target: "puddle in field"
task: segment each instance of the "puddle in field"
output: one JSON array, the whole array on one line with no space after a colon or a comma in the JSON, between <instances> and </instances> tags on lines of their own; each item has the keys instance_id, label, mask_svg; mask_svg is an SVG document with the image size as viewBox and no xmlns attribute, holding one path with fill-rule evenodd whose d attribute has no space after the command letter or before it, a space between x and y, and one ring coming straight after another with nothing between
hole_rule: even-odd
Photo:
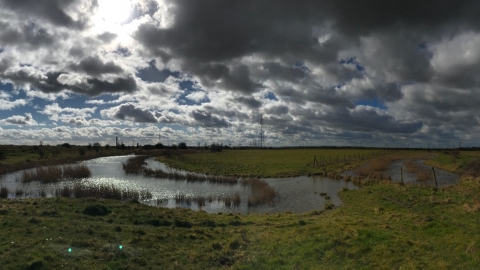
<instances>
[{"instance_id":1,"label":"puddle in field","mask_svg":"<svg viewBox=\"0 0 480 270\"><path fill-rule=\"evenodd\" d=\"M432 172L430 180L422 181L417 181L417 177L416 174L408 172L404 164L404 160L400 160L392 163L389 168L385 173L386 176L390 176L393 181L397 182L401 182L401 168L403 168L403 179L404 183L412 183L433 186L435 185L435 183ZM456 174L448 172L435 168L435 173L438 185L441 186L446 186L453 185L459 182L460 176ZM432 171L432 167L428 166L424 164L424 160L417 160L412 163L414 163L422 168Z\"/></svg>"},{"instance_id":2,"label":"puddle in field","mask_svg":"<svg viewBox=\"0 0 480 270\"><path fill-rule=\"evenodd\" d=\"M387 171L383 172L384 176L389 177L395 182L401 182L402 172L403 170L403 183L421 184L420 185L434 186L435 182L433 176L433 171L430 180L422 181L418 181L416 173L409 173L404 164L405 160L398 160L391 163L389 168ZM435 168L435 173L437 180L438 186L446 186L453 185L459 182L460 176L456 174L448 172ZM422 168L432 171L432 167L428 166L424 164L424 160L416 160L412 163L414 163ZM353 177L357 177L355 170L352 170L341 173L345 175ZM366 164L362 165L366 167Z\"/></svg>"},{"instance_id":3,"label":"puddle in field","mask_svg":"<svg viewBox=\"0 0 480 270\"><path fill-rule=\"evenodd\" d=\"M334 205L340 205L341 201L337 194L342 188L354 189L358 188L350 182L342 180L335 180L325 177L311 177L277 178L263 179L278 192L275 205L262 205L248 208L247 202L251 192L250 187L243 186L239 183L233 184L224 184L205 182L188 182L184 180L155 179L141 175L127 175L122 168L122 163L134 156L117 156L115 157L104 157L81 162L91 170L92 176L77 181L90 185L109 184L123 189L148 190L152 193L152 199L142 202L147 204L173 208L178 207L189 208L193 210L203 210L210 213L221 212L248 213L276 213L289 211L297 213L323 209L326 199L318 194L323 193L327 194ZM4 175L0 181L0 186L7 186L10 191L9 198L16 198L15 189L21 189L25 192L21 197L39 197L39 190L45 190L47 197L53 197L56 189L68 185L73 185L73 181L66 181L55 184L40 184L39 182L23 183L19 180L23 171ZM175 196L183 193L188 197L201 197L212 198L211 201L207 201L205 206L200 206L195 202L176 203ZM173 169L162 163L150 158L146 160L147 167L185 174L186 172ZM229 196L239 193L242 203L236 207L226 207L223 201L216 199L222 197Z\"/></svg>"}]
</instances>

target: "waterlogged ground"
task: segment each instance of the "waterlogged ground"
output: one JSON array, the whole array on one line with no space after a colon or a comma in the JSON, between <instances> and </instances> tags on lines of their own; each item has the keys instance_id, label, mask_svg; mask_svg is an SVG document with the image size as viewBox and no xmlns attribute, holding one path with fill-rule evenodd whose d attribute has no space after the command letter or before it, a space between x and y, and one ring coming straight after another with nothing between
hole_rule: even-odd
<instances>
[{"instance_id":1,"label":"waterlogged ground","mask_svg":"<svg viewBox=\"0 0 480 270\"><path fill-rule=\"evenodd\" d=\"M134 156L118 156L114 157L104 157L82 162L89 167L92 173L91 177L76 181L92 185L111 184L124 189L149 190L152 194L153 199L143 202L150 205L155 205L170 208L180 207L195 210L203 210L210 213L222 212L245 213L276 213L290 211L296 213L301 213L314 210L323 209L326 202L330 202L335 205L340 205L341 201L338 197L337 193L344 188L349 189L357 189L352 183L341 180L335 180L325 177L314 177L275 178L263 179L278 192L275 204L263 205L248 208L247 201L251 193L250 187L239 184L218 184L206 182L192 182L150 178L139 175L126 175L122 168L122 163ZM7 187L12 191L9 198L22 197L38 197L40 188L45 190L48 198L54 196L54 190L65 185L73 185L74 181L67 181L56 184L41 185L37 182L21 183L20 179L21 172L4 175L0 184ZM238 192L243 200L239 207L227 207L219 198L230 196ZM207 199L206 205L200 207L195 201L189 202L176 202L175 197L181 194L191 198L202 197ZM148 159L145 166L155 169L160 169L167 171L177 171L153 159ZM17 197L13 191L21 189L25 192Z\"/></svg>"},{"instance_id":2,"label":"waterlogged ground","mask_svg":"<svg viewBox=\"0 0 480 270\"><path fill-rule=\"evenodd\" d=\"M433 171L432 174L432 179L425 181L417 181L417 177L416 174L408 172L405 165L403 160L399 160L392 163L390 166L389 170L384 173L388 176L395 182L400 182L403 173L403 179L404 183L412 183L431 186L435 186L435 182L433 178ZM459 175L441 170L442 169L435 168L435 173L437 180L437 184L440 186L447 186L457 184L459 181ZM428 166L424 164L424 160L417 160L413 162L421 168L431 170L432 167Z\"/></svg>"}]
</instances>

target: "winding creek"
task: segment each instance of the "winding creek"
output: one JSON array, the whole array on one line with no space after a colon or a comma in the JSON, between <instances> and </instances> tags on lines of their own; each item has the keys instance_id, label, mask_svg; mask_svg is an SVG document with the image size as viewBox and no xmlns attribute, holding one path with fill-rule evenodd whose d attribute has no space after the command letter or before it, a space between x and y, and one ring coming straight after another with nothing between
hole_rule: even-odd
<instances>
[{"instance_id":1,"label":"winding creek","mask_svg":"<svg viewBox=\"0 0 480 270\"><path fill-rule=\"evenodd\" d=\"M242 213L276 213L290 211L294 213L300 213L322 209L327 201L320 193L325 193L336 207L342 203L337 194L342 188L353 189L359 188L352 183L344 180L336 180L326 177L309 177L305 176L290 178L274 178L262 179L278 192L274 204L266 204L250 207L246 204L252 189L238 183L233 184L204 182L191 182L184 180L157 179L140 175L126 174L122 168L122 163L135 156L125 156L105 157L79 162L89 167L92 174L89 178L74 180L83 184L92 185L107 184L124 189L147 190L152 193L152 199L142 201L143 203L151 205L172 208L179 207L205 211L211 213L223 212ZM55 190L67 185L73 185L74 181L68 180L54 184L41 184L37 181L26 183L20 182L20 177L23 171L3 175L0 179L0 186L6 186L10 191L9 198L20 198L39 197L40 190L44 190L47 197L55 196ZM450 185L458 182L458 175L436 170L439 185ZM149 157L146 161L146 168L159 169L170 172L187 173L169 167ZM394 181L400 181L400 169L402 161L393 162L386 174ZM218 199L227 196L231 196L237 193L241 195L241 205L227 207L223 201ZM187 202L174 199L181 194L191 198L200 197L210 198L202 207L194 200ZM405 183L416 183L415 175L404 171L403 175ZM16 189L21 189L25 192L20 195L14 193ZM419 165L427 167L422 161L417 161ZM433 183L423 182L420 184L432 185Z\"/></svg>"},{"instance_id":2,"label":"winding creek","mask_svg":"<svg viewBox=\"0 0 480 270\"><path fill-rule=\"evenodd\" d=\"M90 185L111 184L117 187L141 190L149 190L152 194L152 199L143 201L146 204L172 208L178 207L189 208L193 210L201 210L211 213L222 212L245 213L276 213L290 211L294 213L300 213L315 210L323 209L326 201L325 196L320 196L320 193L326 193L330 198L331 203L338 206L342 203L337 194L343 188L354 189L358 188L354 184L341 180L335 180L325 177L314 177L276 178L262 179L276 190L278 194L273 205L267 204L250 207L246 203L251 192L250 188L237 183L233 184L224 184L205 182L192 182L164 179L158 179L137 175L126 174L122 168L122 163L135 156L117 156L115 157L104 157L82 162L81 163L87 165L91 172L91 177L75 181ZM44 189L48 198L54 196L55 190L65 185L72 185L72 181L66 181L55 184L42 184L38 182L22 183L19 179L23 171L4 175L0 181L0 186L5 186L11 191L8 198L19 198L38 197L40 189ZM193 198L199 196L214 198L207 202L205 206L200 206L194 201L188 203L175 201L175 196L181 194ZM232 195L239 192L241 199L241 205L234 207L226 207L224 202L216 198ZM171 172L187 173L169 167L151 158L146 160L146 166L153 169L160 169ZM20 197L15 195L16 188L25 191Z\"/></svg>"}]
</instances>

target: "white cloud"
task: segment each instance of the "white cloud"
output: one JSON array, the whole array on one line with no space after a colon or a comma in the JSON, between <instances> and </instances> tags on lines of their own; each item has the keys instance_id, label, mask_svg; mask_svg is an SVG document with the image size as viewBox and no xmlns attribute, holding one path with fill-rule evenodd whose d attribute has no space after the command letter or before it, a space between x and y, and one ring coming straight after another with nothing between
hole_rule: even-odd
<instances>
[{"instance_id":1,"label":"white cloud","mask_svg":"<svg viewBox=\"0 0 480 270\"><path fill-rule=\"evenodd\" d=\"M30 113L26 113L25 116L15 115L12 116L5 119L0 120L0 125L9 125L28 126L37 126L38 124L33 118L31 114Z\"/></svg>"}]
</instances>

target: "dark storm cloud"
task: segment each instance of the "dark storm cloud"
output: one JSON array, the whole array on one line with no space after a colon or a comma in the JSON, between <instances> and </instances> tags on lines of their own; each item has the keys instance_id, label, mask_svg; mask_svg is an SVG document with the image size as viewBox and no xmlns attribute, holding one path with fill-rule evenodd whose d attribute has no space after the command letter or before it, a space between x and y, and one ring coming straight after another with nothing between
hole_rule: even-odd
<instances>
[{"instance_id":1,"label":"dark storm cloud","mask_svg":"<svg viewBox=\"0 0 480 270\"><path fill-rule=\"evenodd\" d=\"M357 107L355 110L350 110L346 109L334 111L320 116L319 119L328 123L332 126L350 130L361 131L379 131L389 133L413 133L418 131L422 127L423 123L418 121L407 123L402 123L391 116L386 114L380 114L376 111L372 109L360 108Z\"/></svg>"},{"instance_id":2,"label":"dark storm cloud","mask_svg":"<svg viewBox=\"0 0 480 270\"><path fill-rule=\"evenodd\" d=\"M137 83L133 77L127 76L129 77L121 78L123 77L115 78L112 82L96 79L87 79L88 84L83 88L78 89L82 91L87 95L94 96L99 95L103 93L118 93L123 92L132 93L137 90Z\"/></svg>"},{"instance_id":3,"label":"dark storm cloud","mask_svg":"<svg viewBox=\"0 0 480 270\"><path fill-rule=\"evenodd\" d=\"M123 120L132 120L138 123L156 123L158 122L153 113L148 110L141 108L134 104L128 103L100 112L104 115L114 119Z\"/></svg>"},{"instance_id":4,"label":"dark storm cloud","mask_svg":"<svg viewBox=\"0 0 480 270\"><path fill-rule=\"evenodd\" d=\"M351 35L366 35L370 33L397 25L404 25L407 27L419 27L428 28L432 30L439 26L443 26L457 23L461 25L467 25L476 28L480 25L480 20L478 16L480 9L477 0L470 0L452 1L444 0L440 1L436 0L414 1L416 0L398 1L368 0L360 1L338 0L336 1L325 1L325 8L330 17L334 19L335 26L341 31Z\"/></svg>"},{"instance_id":5,"label":"dark storm cloud","mask_svg":"<svg viewBox=\"0 0 480 270\"><path fill-rule=\"evenodd\" d=\"M175 6L175 23L172 29L160 29L150 24L142 25L139 29L137 36L145 46L151 49L160 48L170 48L176 57L182 57L204 61L220 61L227 60L250 53L265 50L270 52L275 51L282 54L307 48L315 43L310 37L311 29L311 23L322 19L321 10L317 9L311 9L313 1L256 1L252 0L237 2L213 1L201 2L195 1L182 0L178 1L171 1ZM181 43L184 46L176 46Z\"/></svg>"},{"instance_id":6,"label":"dark storm cloud","mask_svg":"<svg viewBox=\"0 0 480 270\"><path fill-rule=\"evenodd\" d=\"M235 100L247 106L248 108L253 109L257 109L261 107L262 106L262 102L252 97L240 97Z\"/></svg>"},{"instance_id":7,"label":"dark storm cloud","mask_svg":"<svg viewBox=\"0 0 480 270\"><path fill-rule=\"evenodd\" d=\"M1 73L5 72L8 68L12 66L13 64L12 60L8 58L4 58L0 60L0 73Z\"/></svg>"},{"instance_id":8,"label":"dark storm cloud","mask_svg":"<svg viewBox=\"0 0 480 270\"><path fill-rule=\"evenodd\" d=\"M209 127L218 128L226 128L230 126L230 123L224 119L221 118L217 116L213 115L209 112L200 110L195 110L190 113L190 116L197 122L199 127L204 127L211 128Z\"/></svg>"},{"instance_id":9,"label":"dark storm cloud","mask_svg":"<svg viewBox=\"0 0 480 270\"><path fill-rule=\"evenodd\" d=\"M280 106L276 106L265 109L265 113L279 116L282 115L287 114L289 112L289 108L286 106L282 105Z\"/></svg>"},{"instance_id":10,"label":"dark storm cloud","mask_svg":"<svg viewBox=\"0 0 480 270\"><path fill-rule=\"evenodd\" d=\"M97 35L97 38L106 43L110 42L116 38L117 36L117 34L115 34L108 32L104 32L106 33L103 33L99 35Z\"/></svg>"},{"instance_id":11,"label":"dark storm cloud","mask_svg":"<svg viewBox=\"0 0 480 270\"><path fill-rule=\"evenodd\" d=\"M97 56L93 56L82 60L80 63L70 65L71 69L75 71L80 71L85 73L91 76L97 76L110 73L113 74L118 74L123 72L122 68L111 61L106 63L105 63Z\"/></svg>"},{"instance_id":12,"label":"dark storm cloud","mask_svg":"<svg viewBox=\"0 0 480 270\"><path fill-rule=\"evenodd\" d=\"M47 46L52 45L55 41L55 37L48 33L46 29L32 23L27 23L17 28L5 22L0 22L0 41L2 45L9 45L11 46L18 45L27 47L29 49L36 49Z\"/></svg>"},{"instance_id":13,"label":"dark storm cloud","mask_svg":"<svg viewBox=\"0 0 480 270\"><path fill-rule=\"evenodd\" d=\"M20 70L13 73L8 73L0 74L0 79L6 80L11 82L15 85L22 87L29 85L35 90L39 90L46 93L58 93L64 90L69 90L76 93L84 94L90 96L97 96L103 93L117 93L124 92L131 93L137 90L137 85L135 80L132 76L122 77L117 77L111 81L96 79L98 78L87 79L86 83L81 83L77 85L68 85L60 83L58 80L61 75L67 73L59 72L54 72L43 74L43 76L33 75L24 70Z\"/></svg>"},{"instance_id":14,"label":"dark storm cloud","mask_svg":"<svg viewBox=\"0 0 480 270\"><path fill-rule=\"evenodd\" d=\"M263 65L264 69L276 77L277 77L281 79L292 81L296 81L301 79L305 77L306 76L306 72L300 68L296 67L287 67L275 62L268 62Z\"/></svg>"},{"instance_id":15,"label":"dark storm cloud","mask_svg":"<svg viewBox=\"0 0 480 270\"><path fill-rule=\"evenodd\" d=\"M10 9L21 15L45 20L57 26L71 28L83 28L87 22L81 19L76 21L69 15L65 11L65 9L80 1L78 0L0 0L0 7L6 9ZM92 1L94 7L96 5L96 1Z\"/></svg>"}]
</instances>

